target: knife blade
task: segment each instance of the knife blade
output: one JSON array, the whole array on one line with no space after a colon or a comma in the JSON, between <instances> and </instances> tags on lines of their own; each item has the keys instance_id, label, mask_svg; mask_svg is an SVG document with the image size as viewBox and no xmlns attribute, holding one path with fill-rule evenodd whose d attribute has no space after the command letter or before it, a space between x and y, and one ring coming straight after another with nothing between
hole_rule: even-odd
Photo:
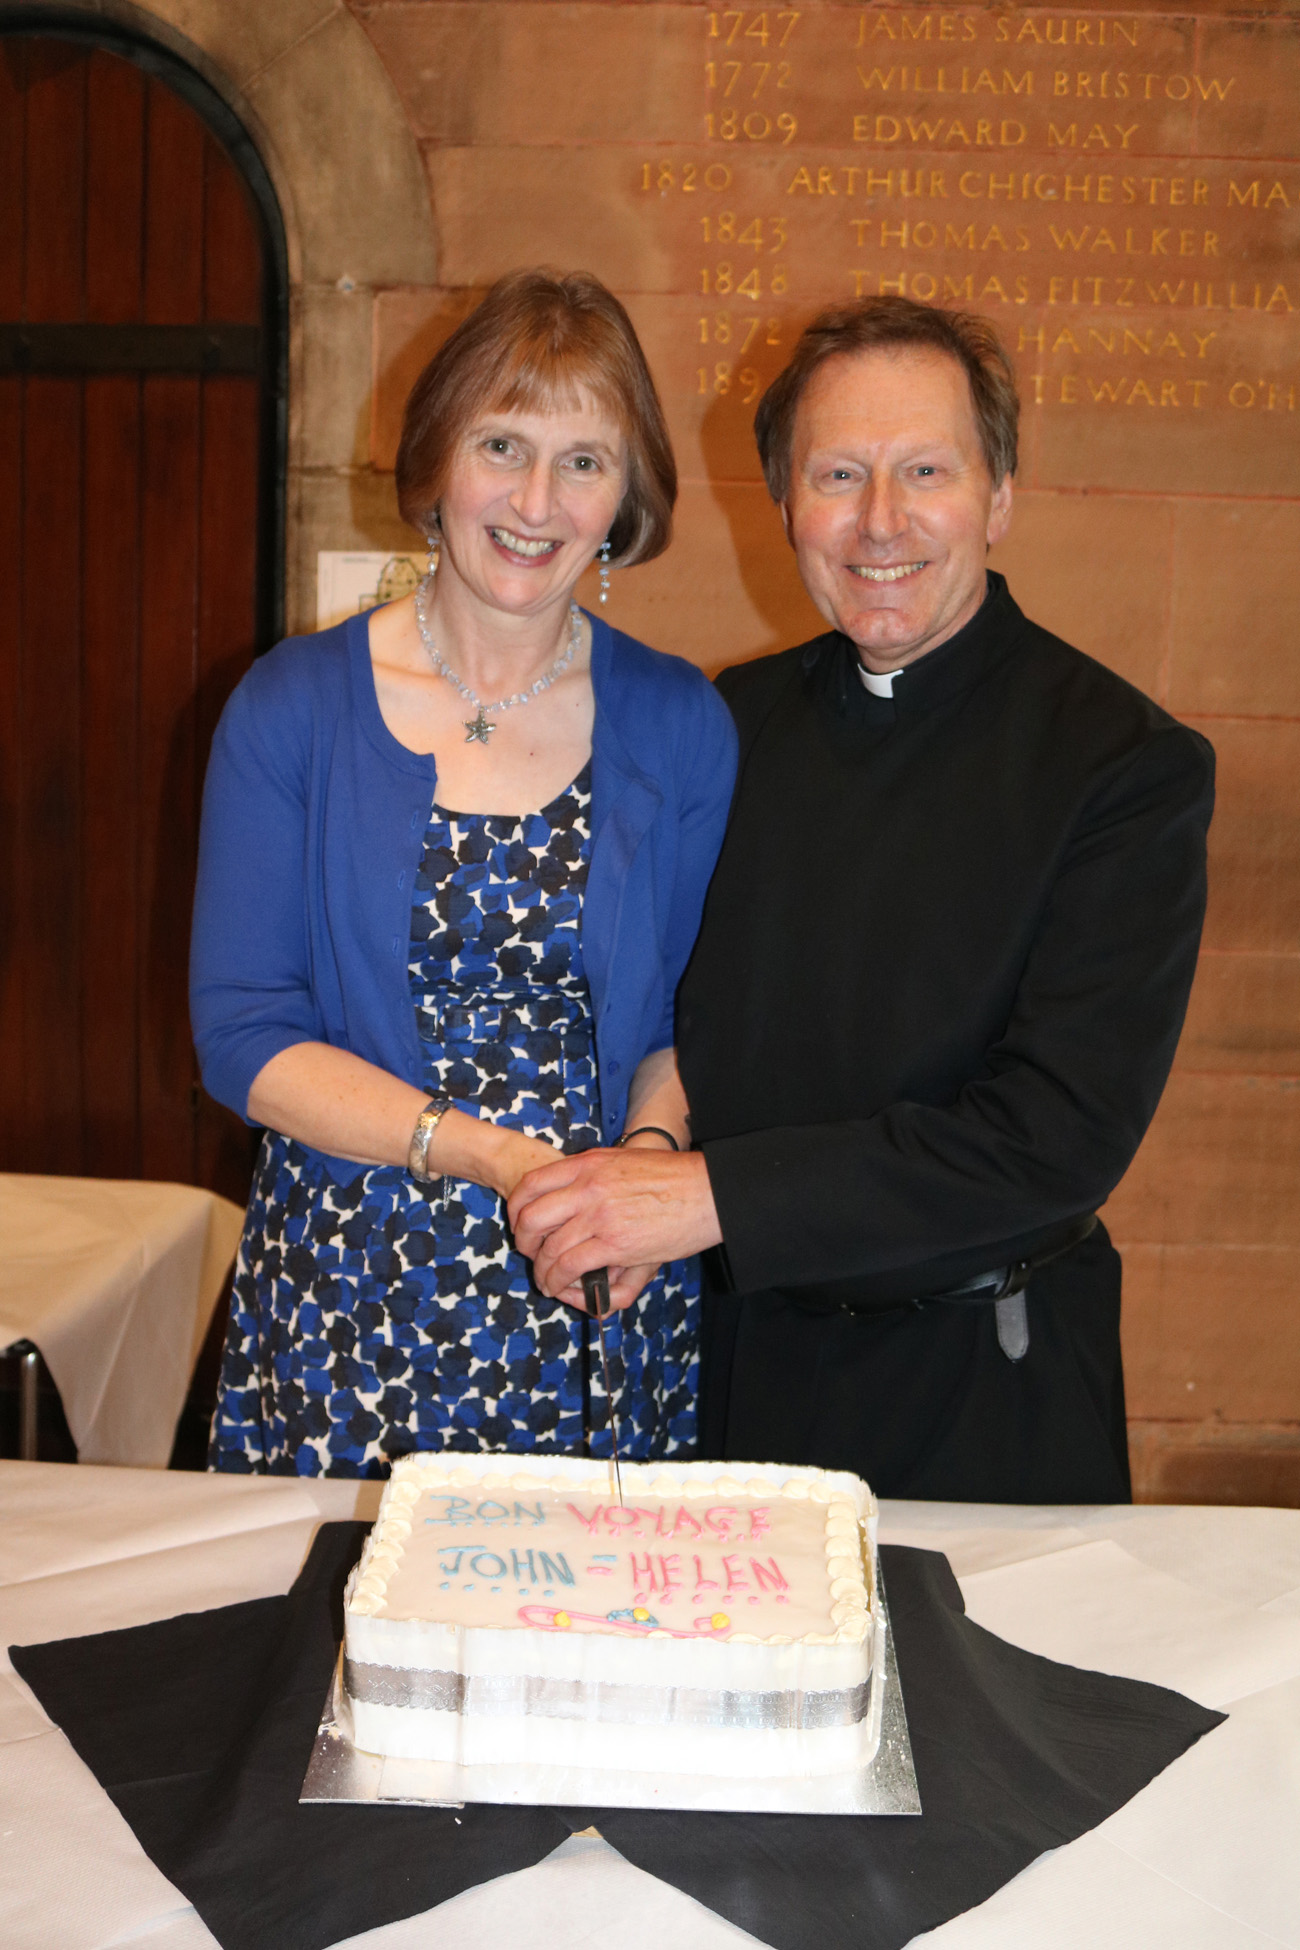
<instances>
[{"instance_id":1,"label":"knife blade","mask_svg":"<svg viewBox=\"0 0 1300 1950\"><path fill-rule=\"evenodd\" d=\"M607 1399L612 1451L612 1468L615 1488L620 1509L624 1508L614 1403L610 1380L605 1331L605 1323L611 1311L608 1268L598 1268L581 1276L584 1297L596 1318L604 1387Z\"/></svg>"}]
</instances>

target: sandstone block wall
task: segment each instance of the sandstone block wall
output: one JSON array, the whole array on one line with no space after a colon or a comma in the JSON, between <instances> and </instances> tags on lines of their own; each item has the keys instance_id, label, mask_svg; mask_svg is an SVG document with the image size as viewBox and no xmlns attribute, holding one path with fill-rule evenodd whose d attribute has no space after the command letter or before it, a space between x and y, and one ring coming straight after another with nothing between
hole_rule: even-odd
<instances>
[{"instance_id":1,"label":"sandstone block wall","mask_svg":"<svg viewBox=\"0 0 1300 1950\"><path fill-rule=\"evenodd\" d=\"M1016 354L1027 412L1014 523L996 558L1027 610L1207 732L1219 751L1220 791L1204 952L1178 1063L1150 1137L1105 1214L1127 1262L1126 1344L1136 1485L1147 1497L1300 1503L1300 367L1300 19L1280 0L1068 9L839 4L720 9L686 0L483 0L84 0L186 48L250 123L283 197L295 282L291 376L290 623L312 627L316 549L410 548L416 539L397 521L391 474L402 400L418 368L493 276L528 261L594 269L626 299L660 381L684 477L676 542L662 561L614 579L611 620L712 670L817 630L760 479L749 431L753 405L810 312L835 296L894 290L986 311Z\"/></svg>"},{"instance_id":2,"label":"sandstone block wall","mask_svg":"<svg viewBox=\"0 0 1300 1950\"><path fill-rule=\"evenodd\" d=\"M539 260L594 269L629 303L665 395L684 478L677 541L663 561L615 580L614 620L713 669L816 629L761 484L749 432L752 405L815 306L842 295L893 290L970 305L994 318L1016 356L1027 410L1015 521L998 560L1027 609L1210 735L1220 754L1220 797L1204 955L1178 1064L1150 1137L1105 1214L1127 1262L1126 1350L1138 1493L1153 1497L1300 1502L1300 602L1296 566L1300 529L1300 23L1279 8L1007 9L820 4L784 9L526 0L372 0L353 9L392 78L427 168L438 249L438 285L377 294L367 475L377 484L391 468L402 399L412 376L477 291L507 266Z\"/></svg>"}]
</instances>

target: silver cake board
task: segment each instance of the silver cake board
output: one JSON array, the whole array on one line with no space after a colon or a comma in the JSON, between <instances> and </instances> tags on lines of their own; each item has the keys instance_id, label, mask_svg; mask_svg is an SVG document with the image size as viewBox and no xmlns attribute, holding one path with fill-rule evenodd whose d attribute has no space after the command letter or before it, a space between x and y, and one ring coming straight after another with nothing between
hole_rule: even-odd
<instances>
[{"instance_id":1,"label":"silver cake board","mask_svg":"<svg viewBox=\"0 0 1300 1950\"><path fill-rule=\"evenodd\" d=\"M917 1815L921 1807L884 1588L877 1574L879 1608L870 1711L879 1728L879 1743L872 1761L859 1771L831 1776L738 1778L525 1764L468 1766L454 1763L378 1756L355 1747L335 1719L342 1658L334 1673L300 1796L300 1803L378 1803L460 1808L467 1803L649 1808L758 1813Z\"/></svg>"}]
</instances>

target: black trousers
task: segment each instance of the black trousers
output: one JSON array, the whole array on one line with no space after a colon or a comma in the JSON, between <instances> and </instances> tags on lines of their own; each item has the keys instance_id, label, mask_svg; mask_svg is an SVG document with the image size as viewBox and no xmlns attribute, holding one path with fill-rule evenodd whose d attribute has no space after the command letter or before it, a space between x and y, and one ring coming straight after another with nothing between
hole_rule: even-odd
<instances>
[{"instance_id":1,"label":"black trousers","mask_svg":"<svg viewBox=\"0 0 1300 1950\"><path fill-rule=\"evenodd\" d=\"M1119 1328L1121 1271L1119 1257L1100 1224L1088 1238L1034 1275L1026 1294L1030 1337L1025 1358L1013 1364L1000 1349L992 1304L911 1303L874 1310L811 1311L792 1290L738 1295L711 1291L706 1274L700 1452L704 1459L801 1463L855 1472L882 1495L901 1498L1029 1503L1107 1503L1131 1501Z\"/></svg>"}]
</instances>

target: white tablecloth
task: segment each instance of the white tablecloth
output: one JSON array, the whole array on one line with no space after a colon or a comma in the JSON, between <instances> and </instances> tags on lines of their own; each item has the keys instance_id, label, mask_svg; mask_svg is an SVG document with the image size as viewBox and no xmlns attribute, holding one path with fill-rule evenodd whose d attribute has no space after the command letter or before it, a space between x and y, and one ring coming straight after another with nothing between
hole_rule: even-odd
<instances>
[{"instance_id":1,"label":"white tablecloth","mask_svg":"<svg viewBox=\"0 0 1300 1950\"><path fill-rule=\"evenodd\" d=\"M1017 1642L1048 1655L1174 1685L1231 1716L1096 1831L1038 1861L980 1908L917 1940L937 1950L1300 1950L1300 1511L1156 1508L1048 1510L897 1503L883 1505L882 1538L947 1551L974 1617ZM0 1463L0 1645L109 1629L288 1589L321 1517L373 1516L378 1486L138 1472ZM124 1821L4 1660L0 1683L0 1940L8 1950L107 1950L138 1941L151 1950L212 1950L213 1939L181 1896L145 1858ZM733 1950L756 1940L627 1863L599 1839L575 1838L538 1866L467 1892L432 1912L351 1940L349 1950L587 1950Z\"/></svg>"},{"instance_id":2,"label":"white tablecloth","mask_svg":"<svg viewBox=\"0 0 1300 1950\"><path fill-rule=\"evenodd\" d=\"M193 1366L238 1243L243 1215L232 1202L205 1190L178 1184L0 1173L0 1349L26 1337L38 1346L59 1391L68 1424L81 1461L166 1467Z\"/></svg>"}]
</instances>

